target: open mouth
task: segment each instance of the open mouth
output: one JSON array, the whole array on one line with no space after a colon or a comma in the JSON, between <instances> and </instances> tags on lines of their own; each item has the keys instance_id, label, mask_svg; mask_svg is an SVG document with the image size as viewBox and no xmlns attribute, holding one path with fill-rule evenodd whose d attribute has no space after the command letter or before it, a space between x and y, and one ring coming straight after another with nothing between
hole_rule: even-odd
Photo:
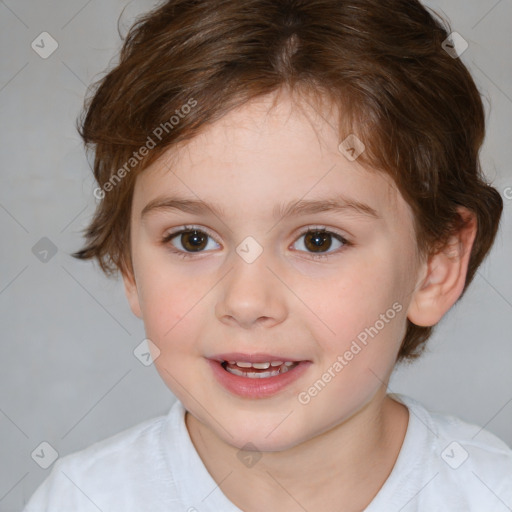
<instances>
[{"instance_id":1,"label":"open mouth","mask_svg":"<svg viewBox=\"0 0 512 512\"><path fill-rule=\"evenodd\" d=\"M268 354L253 354L231 353L207 358L207 362L218 382L229 392L240 397L254 399L266 398L276 395L296 381L304 374L313 363L308 360L300 360L287 356L287 357Z\"/></svg>"},{"instance_id":2,"label":"open mouth","mask_svg":"<svg viewBox=\"0 0 512 512\"><path fill-rule=\"evenodd\" d=\"M234 375L252 379L258 379L276 377L291 370L297 366L299 362L290 361L282 362L284 361L261 362L256 363L231 361L224 361L220 364L226 371Z\"/></svg>"}]
</instances>

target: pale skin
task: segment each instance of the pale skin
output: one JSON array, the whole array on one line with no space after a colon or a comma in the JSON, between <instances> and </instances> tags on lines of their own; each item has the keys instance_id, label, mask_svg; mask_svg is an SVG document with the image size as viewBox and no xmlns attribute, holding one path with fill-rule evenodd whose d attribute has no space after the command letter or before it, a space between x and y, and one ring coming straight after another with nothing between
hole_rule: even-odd
<instances>
[{"instance_id":1,"label":"pale skin","mask_svg":"<svg viewBox=\"0 0 512 512\"><path fill-rule=\"evenodd\" d=\"M283 95L275 109L269 110L270 97L262 98L230 113L175 152L166 154L137 178L131 212L131 248L134 274L122 276L132 312L144 321L146 335L161 351L154 364L171 391L185 404L187 429L202 461L229 500L246 512L266 510L361 512L370 503L391 473L406 433L409 410L385 393L408 319L422 327L436 324L461 295L477 224L467 210L460 210L472 219L445 250L425 258L417 254L411 210L389 178L348 160L338 149L338 134L333 130L334 122L303 105L308 117L295 108L290 96ZM313 363L304 375L276 395L261 400L235 396L217 382L204 358L231 351L290 355ZM364 328L371 326L397 301L403 308L307 405L296 399L329 368ZM324 199L342 196L367 204L377 212L378 218L350 209L320 212L286 218L273 217L274 208L297 199ZM222 214L185 212L172 209L154 209L141 218L142 209L152 200L170 195L207 202L222 207ZM161 238L190 224L208 235L202 252L187 251L180 235L163 245ZM324 252L312 252L303 235L307 229L321 227L353 243L344 247L333 235ZM237 246L250 235L264 250L250 265L236 253ZM246 467L236 455L250 441L263 455L253 467ZM182 260L171 249L192 256ZM323 260L313 260L313 254L326 254Z\"/></svg>"}]
</instances>

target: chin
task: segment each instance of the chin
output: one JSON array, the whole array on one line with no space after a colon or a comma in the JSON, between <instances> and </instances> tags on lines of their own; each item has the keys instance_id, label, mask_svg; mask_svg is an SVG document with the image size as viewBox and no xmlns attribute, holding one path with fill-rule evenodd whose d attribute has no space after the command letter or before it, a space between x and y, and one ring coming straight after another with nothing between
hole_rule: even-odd
<instances>
[{"instance_id":1,"label":"chin","mask_svg":"<svg viewBox=\"0 0 512 512\"><path fill-rule=\"evenodd\" d=\"M222 438L233 447L241 450L267 452L279 452L291 449L305 440L300 435L292 433L289 428L280 430L283 426L274 427L280 423L278 421L272 428L266 428L254 421L249 424L245 423L240 424L235 422L230 424L229 431L234 437L231 437L223 431ZM216 434L220 435L218 430Z\"/></svg>"}]
</instances>

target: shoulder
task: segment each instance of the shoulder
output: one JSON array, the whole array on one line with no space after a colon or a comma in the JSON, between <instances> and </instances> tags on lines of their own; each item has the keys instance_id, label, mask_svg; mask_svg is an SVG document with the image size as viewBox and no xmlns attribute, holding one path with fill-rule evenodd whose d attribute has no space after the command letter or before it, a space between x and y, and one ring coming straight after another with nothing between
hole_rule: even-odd
<instances>
[{"instance_id":1,"label":"shoulder","mask_svg":"<svg viewBox=\"0 0 512 512\"><path fill-rule=\"evenodd\" d=\"M453 415L427 410L422 404L410 397L396 395L408 407L417 428L425 430L426 453L422 454L422 465L430 469L436 483L433 487L446 490L458 495L460 500L467 501L469 510L479 510L477 505L489 507L489 503L498 508L487 508L486 510L506 510L512 506L512 449L502 440L482 427L465 421Z\"/></svg>"},{"instance_id":2,"label":"shoulder","mask_svg":"<svg viewBox=\"0 0 512 512\"><path fill-rule=\"evenodd\" d=\"M512 449L501 439L481 426L467 422L453 415L430 411L421 406L423 410L430 418L435 441L434 446L441 450L442 458L450 468L455 469L467 463L474 469L480 469L486 472L490 470L498 474L512 476ZM418 405L414 410L418 412Z\"/></svg>"},{"instance_id":3,"label":"shoulder","mask_svg":"<svg viewBox=\"0 0 512 512\"><path fill-rule=\"evenodd\" d=\"M76 469L83 473L91 475L100 472L133 466L140 462L141 457L149 458L153 456L154 450L158 444L160 429L167 416L160 416L145 421L105 439L95 443L84 449L63 457L58 462L60 467L73 471Z\"/></svg>"},{"instance_id":4,"label":"shoulder","mask_svg":"<svg viewBox=\"0 0 512 512\"><path fill-rule=\"evenodd\" d=\"M168 415L160 416L147 420L105 439L95 443L84 449L65 456L58 459L53 466L50 474L32 496L24 512L44 510L57 512L65 508L58 508L65 503L75 511L83 512L101 509L106 511L111 510L112 502L115 496L116 506L126 502L126 510L131 510L138 501L147 499L147 495L155 491L155 482L168 471L167 462L164 456L161 444L162 430L180 411L178 401L172 407Z\"/></svg>"}]
</instances>

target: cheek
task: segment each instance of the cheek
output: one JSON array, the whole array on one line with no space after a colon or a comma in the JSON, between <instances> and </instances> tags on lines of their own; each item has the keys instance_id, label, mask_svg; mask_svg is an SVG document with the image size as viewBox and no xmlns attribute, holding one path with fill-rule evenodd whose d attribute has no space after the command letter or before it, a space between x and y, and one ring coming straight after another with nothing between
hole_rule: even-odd
<instances>
[{"instance_id":1,"label":"cheek","mask_svg":"<svg viewBox=\"0 0 512 512\"><path fill-rule=\"evenodd\" d=\"M140 271L139 276L140 283L139 290L140 302L143 315L146 334L161 350L167 350L176 337L182 340L194 314L194 306L201 296L201 290L190 280L180 276L175 269L171 272L166 270L157 264L153 264L149 261Z\"/></svg>"},{"instance_id":2,"label":"cheek","mask_svg":"<svg viewBox=\"0 0 512 512\"><path fill-rule=\"evenodd\" d=\"M303 289L302 296L304 300L325 324L333 339L346 339L372 324L397 300L396 293L396 286L393 273L384 257L363 260L359 258L351 264L344 265L342 269L328 278L311 282Z\"/></svg>"},{"instance_id":3,"label":"cheek","mask_svg":"<svg viewBox=\"0 0 512 512\"><path fill-rule=\"evenodd\" d=\"M404 331L406 309L402 303L402 277L398 262L383 250L378 258L370 254L365 259L359 258L339 273L335 279L325 279L303 289L303 302L309 305L314 314L307 310L308 326L321 348L320 358L322 366L327 370L338 360L338 356L342 356L343 374L356 382L376 378L370 370L382 377L394 363ZM343 376L338 382L344 380Z\"/></svg>"}]
</instances>

